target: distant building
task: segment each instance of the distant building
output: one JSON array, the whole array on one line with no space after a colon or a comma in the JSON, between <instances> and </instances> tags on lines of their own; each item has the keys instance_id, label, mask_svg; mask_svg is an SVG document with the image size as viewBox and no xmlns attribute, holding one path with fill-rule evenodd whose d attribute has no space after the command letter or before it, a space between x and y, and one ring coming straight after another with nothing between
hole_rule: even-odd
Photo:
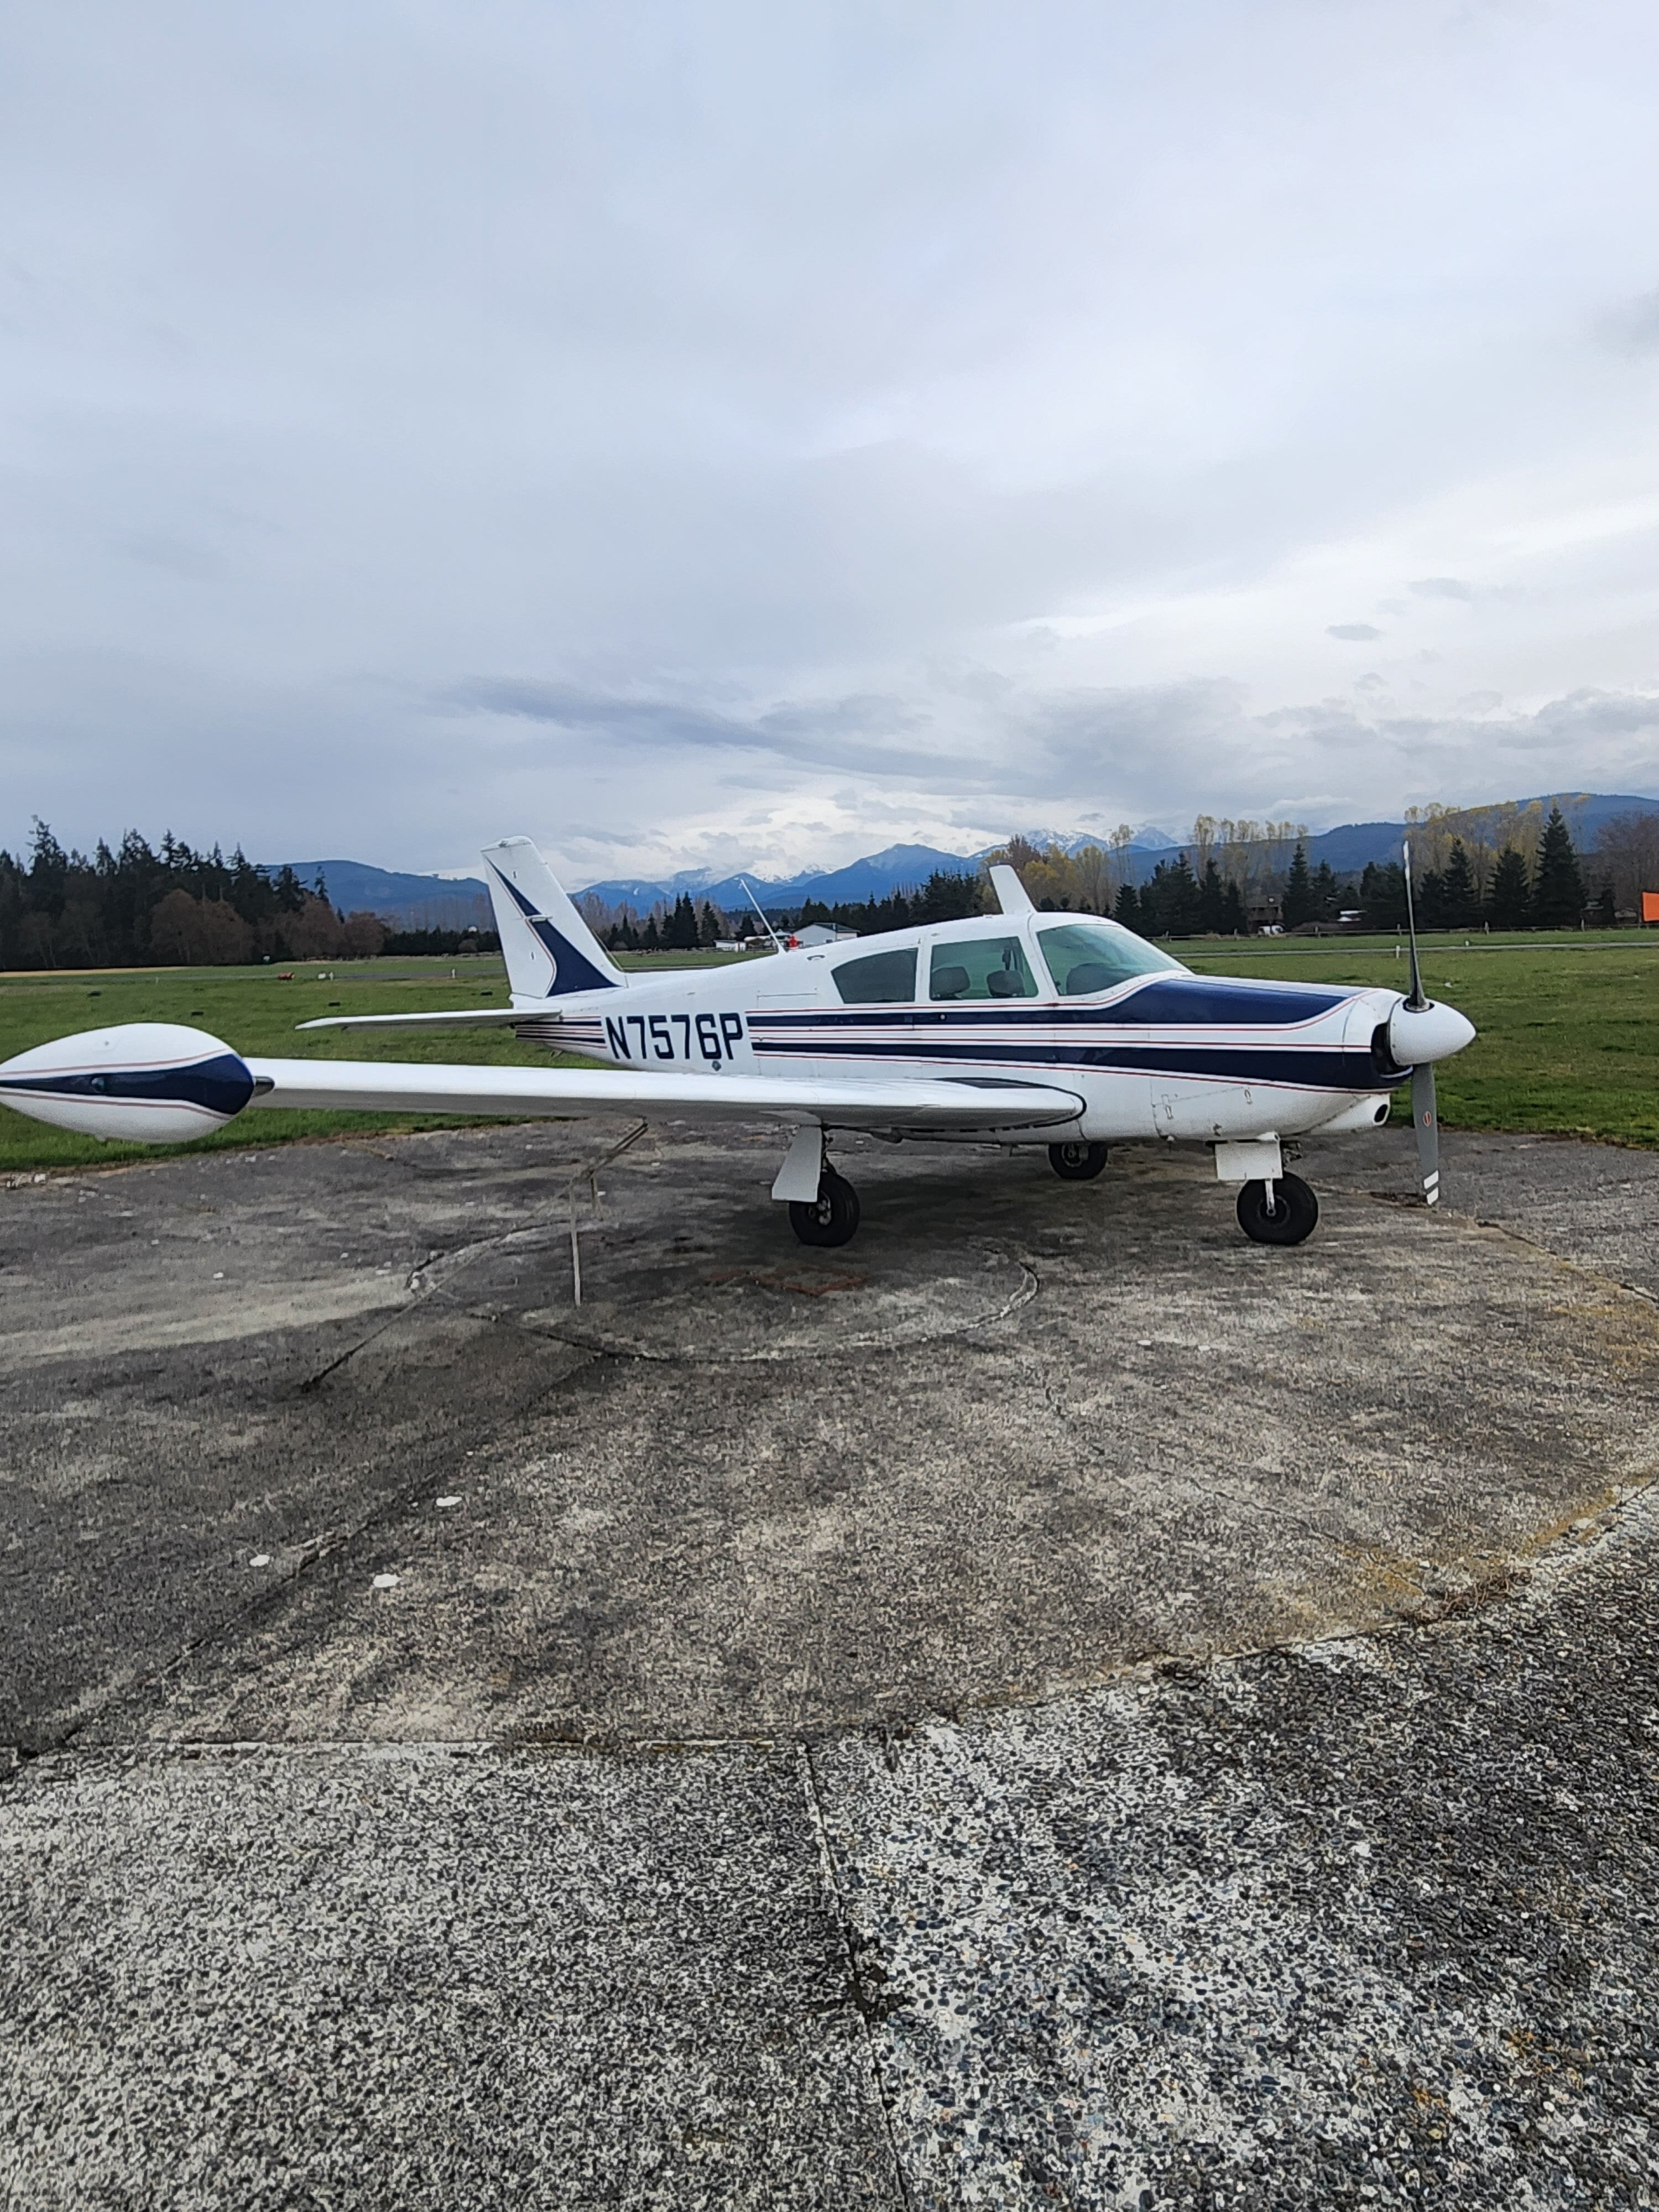
<instances>
[{"instance_id":1,"label":"distant building","mask_svg":"<svg viewBox=\"0 0 1659 2212\"><path fill-rule=\"evenodd\" d=\"M816 949L856 938L858 932L826 924L814 923L804 927L792 933L786 941L791 948Z\"/></svg>"}]
</instances>

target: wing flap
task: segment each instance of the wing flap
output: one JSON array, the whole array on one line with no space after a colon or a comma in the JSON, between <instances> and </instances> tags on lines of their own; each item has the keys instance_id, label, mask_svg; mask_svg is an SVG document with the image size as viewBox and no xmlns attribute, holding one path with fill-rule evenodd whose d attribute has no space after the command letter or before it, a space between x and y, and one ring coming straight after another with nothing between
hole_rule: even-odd
<instances>
[{"instance_id":1,"label":"wing flap","mask_svg":"<svg viewBox=\"0 0 1659 2212\"><path fill-rule=\"evenodd\" d=\"M1076 1093L1050 1086L939 1079L821 1082L808 1079L578 1069L247 1058L258 1107L582 1118L620 1114L718 1121L771 1119L796 1125L815 1121L849 1128L974 1131L1055 1126L1076 1120L1084 1105Z\"/></svg>"}]
</instances>

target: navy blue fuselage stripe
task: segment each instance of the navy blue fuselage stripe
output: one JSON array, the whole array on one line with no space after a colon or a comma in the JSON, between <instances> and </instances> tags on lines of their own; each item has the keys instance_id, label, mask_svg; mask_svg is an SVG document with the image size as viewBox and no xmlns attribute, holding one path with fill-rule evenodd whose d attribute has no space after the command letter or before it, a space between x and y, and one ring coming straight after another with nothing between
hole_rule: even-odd
<instances>
[{"instance_id":1,"label":"navy blue fuselage stripe","mask_svg":"<svg viewBox=\"0 0 1659 2212\"><path fill-rule=\"evenodd\" d=\"M843 1042L817 1043L802 1039L756 1041L757 1055L764 1058L890 1060L1011 1063L1049 1068L1075 1068L1166 1076L1193 1075L1249 1084L1285 1084L1324 1090L1381 1091L1391 1087L1379 1074L1369 1051L1346 1049L1336 1042L1322 1050L1263 1046L1107 1045L974 1042L920 1037L910 1042Z\"/></svg>"},{"instance_id":2,"label":"navy blue fuselage stripe","mask_svg":"<svg viewBox=\"0 0 1659 2212\"><path fill-rule=\"evenodd\" d=\"M9 1091L65 1098L85 1098L112 1103L143 1102L188 1104L229 1119L240 1112L254 1093L254 1079L241 1059L231 1053L198 1062L154 1071L111 1070L0 1077L0 1093Z\"/></svg>"},{"instance_id":3,"label":"navy blue fuselage stripe","mask_svg":"<svg viewBox=\"0 0 1659 2212\"><path fill-rule=\"evenodd\" d=\"M578 949L560 934L550 921L538 914L532 902L496 867L493 870L514 898L551 961L555 973L549 997L595 989L615 989L614 980L602 974Z\"/></svg>"},{"instance_id":4,"label":"navy blue fuselage stripe","mask_svg":"<svg viewBox=\"0 0 1659 2212\"><path fill-rule=\"evenodd\" d=\"M834 1007L789 1011L759 1009L749 1015L750 1028L776 1029L917 1026L920 1033L940 1024L963 1026L1056 1024L1067 1027L1092 1024L1158 1027L1287 1027L1311 1022L1351 1002L1357 994L1339 990L1303 993L1240 991L1227 996L1220 987L1205 987L1189 994L1161 983L1104 1006L1030 1005L1017 1007L1004 1000L963 1006L945 1002L890 1008Z\"/></svg>"}]
</instances>

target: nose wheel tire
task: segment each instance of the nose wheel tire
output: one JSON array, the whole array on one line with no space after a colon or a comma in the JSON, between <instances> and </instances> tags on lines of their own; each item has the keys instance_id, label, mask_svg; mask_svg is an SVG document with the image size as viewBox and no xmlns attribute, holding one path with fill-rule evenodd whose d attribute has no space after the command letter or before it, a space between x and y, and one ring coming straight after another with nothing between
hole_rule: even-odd
<instances>
[{"instance_id":1,"label":"nose wheel tire","mask_svg":"<svg viewBox=\"0 0 1659 2212\"><path fill-rule=\"evenodd\" d=\"M817 1247L836 1247L848 1243L858 1230L860 1216L860 1200L853 1186L833 1170L826 1170L821 1180L817 1199L813 1202L791 1201L788 1208L790 1221L795 1235L803 1244Z\"/></svg>"},{"instance_id":2,"label":"nose wheel tire","mask_svg":"<svg viewBox=\"0 0 1659 2212\"><path fill-rule=\"evenodd\" d=\"M1247 1237L1259 1243L1283 1246L1300 1244L1311 1232L1319 1217L1318 1200L1310 1187L1297 1176L1287 1173L1277 1177L1271 1186L1261 1180L1246 1182L1241 1188L1237 1203L1237 1218Z\"/></svg>"},{"instance_id":3,"label":"nose wheel tire","mask_svg":"<svg viewBox=\"0 0 1659 2212\"><path fill-rule=\"evenodd\" d=\"M1107 1165L1108 1148L1104 1144L1074 1140L1050 1145L1048 1149L1050 1164L1055 1174L1064 1180L1084 1181L1097 1178Z\"/></svg>"}]
</instances>

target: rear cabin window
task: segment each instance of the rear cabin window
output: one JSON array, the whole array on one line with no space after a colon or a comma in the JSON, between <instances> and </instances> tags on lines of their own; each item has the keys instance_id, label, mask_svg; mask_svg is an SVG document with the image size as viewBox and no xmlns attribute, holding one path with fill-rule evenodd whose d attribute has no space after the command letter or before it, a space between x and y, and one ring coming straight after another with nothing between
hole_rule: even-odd
<instances>
[{"instance_id":1,"label":"rear cabin window","mask_svg":"<svg viewBox=\"0 0 1659 2212\"><path fill-rule=\"evenodd\" d=\"M976 938L935 943L932 950L930 965L930 995L933 1000L973 1001L1007 998L1036 997L1038 988L1019 938Z\"/></svg>"},{"instance_id":2,"label":"rear cabin window","mask_svg":"<svg viewBox=\"0 0 1659 2212\"><path fill-rule=\"evenodd\" d=\"M1103 992L1135 977L1158 972L1186 972L1181 963L1129 931L1101 924L1080 923L1038 929L1038 939L1043 957L1060 997L1083 996Z\"/></svg>"},{"instance_id":3,"label":"rear cabin window","mask_svg":"<svg viewBox=\"0 0 1659 2212\"><path fill-rule=\"evenodd\" d=\"M915 947L901 951L891 951L842 962L832 972L835 984L842 1002L854 1005L907 1003L915 999L917 959Z\"/></svg>"}]
</instances>

